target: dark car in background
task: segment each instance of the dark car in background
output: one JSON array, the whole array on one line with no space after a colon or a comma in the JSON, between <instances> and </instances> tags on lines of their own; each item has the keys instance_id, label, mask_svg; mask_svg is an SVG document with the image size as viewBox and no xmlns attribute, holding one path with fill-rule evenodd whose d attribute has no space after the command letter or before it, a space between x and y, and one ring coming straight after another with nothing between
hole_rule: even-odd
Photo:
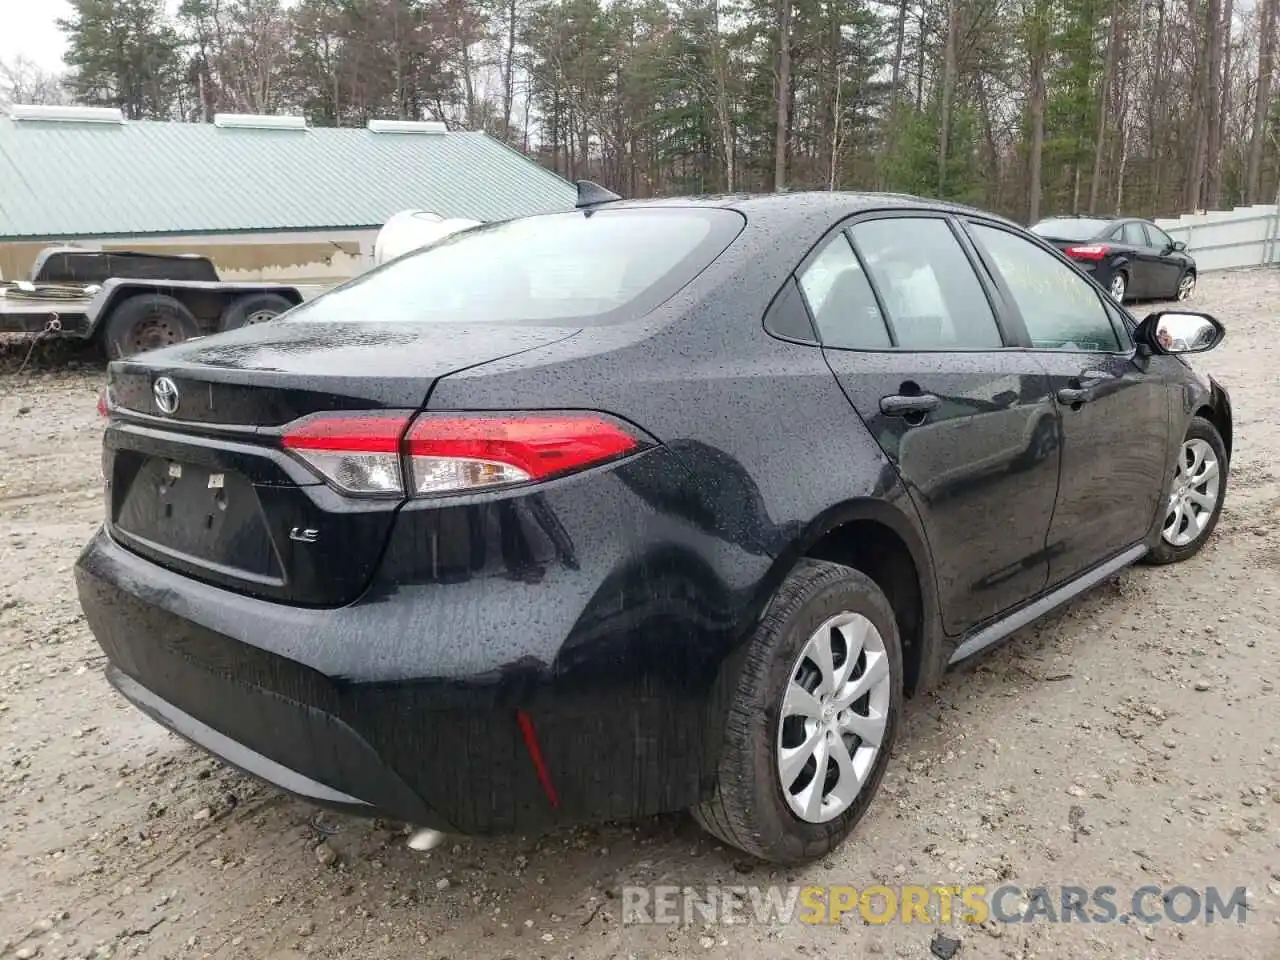
<instances>
[{"instance_id":1,"label":"dark car in background","mask_svg":"<svg viewBox=\"0 0 1280 960\"><path fill-rule=\"evenodd\" d=\"M320 804L459 834L495 834L689 809L719 839L772 862L806 862L836 847L873 802L902 720L904 696L936 683L945 671L1138 560L1171 564L1196 554L1212 536L1226 493L1233 421L1227 392L1179 356L1216 347L1224 331L1212 317L1175 310L1137 321L1051 247L1012 223L975 210L898 196L823 193L689 200L592 202L583 208L477 227L401 257L268 322L120 360L109 366L103 460L106 519L75 567L81 608L109 659L108 680L141 710L231 764Z\"/></svg>"},{"instance_id":2,"label":"dark car in background","mask_svg":"<svg viewBox=\"0 0 1280 960\"><path fill-rule=\"evenodd\" d=\"M1154 223L1139 218L1110 218L1086 216L1049 218L1032 225L1031 231L1055 246L1087 272L1120 303L1130 300L1188 300L1194 292L1197 278L1196 263L1182 242L1174 240Z\"/></svg>"}]
</instances>

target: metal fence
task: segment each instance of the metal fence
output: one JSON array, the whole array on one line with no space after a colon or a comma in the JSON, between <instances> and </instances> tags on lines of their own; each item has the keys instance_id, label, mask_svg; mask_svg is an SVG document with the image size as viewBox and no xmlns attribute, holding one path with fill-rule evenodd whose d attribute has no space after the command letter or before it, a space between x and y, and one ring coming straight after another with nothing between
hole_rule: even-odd
<instances>
[{"instance_id":1,"label":"metal fence","mask_svg":"<svg viewBox=\"0 0 1280 960\"><path fill-rule=\"evenodd\" d=\"M1174 239L1184 241L1202 271L1280 264L1280 207L1276 203L1236 208L1228 211L1210 211L1154 221Z\"/></svg>"}]
</instances>

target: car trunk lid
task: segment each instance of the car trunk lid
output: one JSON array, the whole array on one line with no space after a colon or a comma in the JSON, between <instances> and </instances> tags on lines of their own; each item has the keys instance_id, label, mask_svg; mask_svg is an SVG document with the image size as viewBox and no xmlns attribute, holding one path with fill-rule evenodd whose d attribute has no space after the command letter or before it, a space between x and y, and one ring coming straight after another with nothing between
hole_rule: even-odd
<instances>
[{"instance_id":1,"label":"car trunk lid","mask_svg":"<svg viewBox=\"0 0 1280 960\"><path fill-rule=\"evenodd\" d=\"M403 411L406 418L423 407L436 379L457 371L507 357L572 336L575 328L472 324L361 324L279 322L247 328L206 341L193 341L111 365L108 381L110 420L104 445L108 530L120 543L156 562L198 579L266 599L313 606L341 605L358 597L376 565L401 498L357 500L342 496L281 445L289 423L314 413L342 411Z\"/></svg>"}]
</instances>

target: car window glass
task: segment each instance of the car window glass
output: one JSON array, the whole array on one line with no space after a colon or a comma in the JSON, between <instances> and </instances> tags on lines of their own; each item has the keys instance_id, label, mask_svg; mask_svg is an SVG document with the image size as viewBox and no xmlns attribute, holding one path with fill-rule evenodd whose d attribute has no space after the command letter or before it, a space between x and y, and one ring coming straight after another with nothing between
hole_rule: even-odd
<instances>
[{"instance_id":1,"label":"car window glass","mask_svg":"<svg viewBox=\"0 0 1280 960\"><path fill-rule=\"evenodd\" d=\"M1123 239L1125 243L1137 246L1148 246L1147 238L1141 224L1137 223L1126 223L1123 228Z\"/></svg>"},{"instance_id":2,"label":"car window glass","mask_svg":"<svg viewBox=\"0 0 1280 960\"><path fill-rule=\"evenodd\" d=\"M884 305L899 348L933 350L958 349L991 349L1003 346L1001 334L981 283L962 247L944 219L898 217L859 222L850 231Z\"/></svg>"},{"instance_id":3,"label":"car window glass","mask_svg":"<svg viewBox=\"0 0 1280 960\"><path fill-rule=\"evenodd\" d=\"M890 347L891 340L871 287L845 235L840 233L833 237L800 274L799 283L813 315L818 332L824 345L847 348L882 349Z\"/></svg>"},{"instance_id":4,"label":"car window glass","mask_svg":"<svg viewBox=\"0 0 1280 960\"><path fill-rule=\"evenodd\" d=\"M735 239L746 221L730 210L689 208L623 208L532 216L468 229L392 260L290 311L287 322L574 323L607 322L648 312L700 273Z\"/></svg>"},{"instance_id":5,"label":"car window glass","mask_svg":"<svg viewBox=\"0 0 1280 960\"><path fill-rule=\"evenodd\" d=\"M1162 249L1167 249L1173 246L1173 240L1164 232L1157 227L1151 224L1147 224L1146 229L1151 239L1151 244L1156 247Z\"/></svg>"},{"instance_id":6,"label":"car window glass","mask_svg":"<svg viewBox=\"0 0 1280 960\"><path fill-rule=\"evenodd\" d=\"M1074 269L1031 242L1005 230L974 223L972 232L1006 282L1022 316L1034 347L1081 352L1114 352L1120 349L1119 340L1100 296Z\"/></svg>"}]
</instances>

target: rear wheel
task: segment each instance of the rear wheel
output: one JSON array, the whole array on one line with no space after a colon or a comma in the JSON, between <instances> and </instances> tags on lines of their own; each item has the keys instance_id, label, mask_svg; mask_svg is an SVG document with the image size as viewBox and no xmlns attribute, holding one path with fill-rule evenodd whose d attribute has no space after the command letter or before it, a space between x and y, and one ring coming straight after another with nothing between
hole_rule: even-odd
<instances>
[{"instance_id":1,"label":"rear wheel","mask_svg":"<svg viewBox=\"0 0 1280 960\"><path fill-rule=\"evenodd\" d=\"M1195 271L1189 269L1180 279L1175 295L1177 301L1185 301L1190 299L1194 294L1196 287L1197 277Z\"/></svg>"},{"instance_id":2,"label":"rear wheel","mask_svg":"<svg viewBox=\"0 0 1280 960\"><path fill-rule=\"evenodd\" d=\"M724 842L766 861L800 864L828 854L848 836L874 799L888 762L902 708L902 659L897 624L888 600L874 582L857 570L827 562L803 559L781 586L750 642L728 718L715 793L692 812L701 825Z\"/></svg>"},{"instance_id":3,"label":"rear wheel","mask_svg":"<svg viewBox=\"0 0 1280 960\"><path fill-rule=\"evenodd\" d=\"M1114 300L1118 303L1123 303L1127 293L1127 287L1128 279L1126 274L1122 271L1117 271L1112 278L1108 289Z\"/></svg>"},{"instance_id":4,"label":"rear wheel","mask_svg":"<svg viewBox=\"0 0 1280 960\"><path fill-rule=\"evenodd\" d=\"M178 300L162 294L141 294L129 298L116 306L104 322L103 340L108 359L119 359L182 342L199 334L199 325L194 315Z\"/></svg>"},{"instance_id":5,"label":"rear wheel","mask_svg":"<svg viewBox=\"0 0 1280 960\"><path fill-rule=\"evenodd\" d=\"M257 293L244 296L232 302L224 311L219 322L219 331L223 332L249 325L253 325L271 320L292 308L293 303L281 295L268 293Z\"/></svg>"},{"instance_id":6,"label":"rear wheel","mask_svg":"<svg viewBox=\"0 0 1280 960\"><path fill-rule=\"evenodd\" d=\"M1147 562L1158 565L1179 562L1190 558L1202 549L1218 523L1225 497L1228 462L1224 443L1216 427L1204 418L1196 417L1192 420L1180 449L1166 503L1166 511L1158 544L1146 555Z\"/></svg>"}]
</instances>

